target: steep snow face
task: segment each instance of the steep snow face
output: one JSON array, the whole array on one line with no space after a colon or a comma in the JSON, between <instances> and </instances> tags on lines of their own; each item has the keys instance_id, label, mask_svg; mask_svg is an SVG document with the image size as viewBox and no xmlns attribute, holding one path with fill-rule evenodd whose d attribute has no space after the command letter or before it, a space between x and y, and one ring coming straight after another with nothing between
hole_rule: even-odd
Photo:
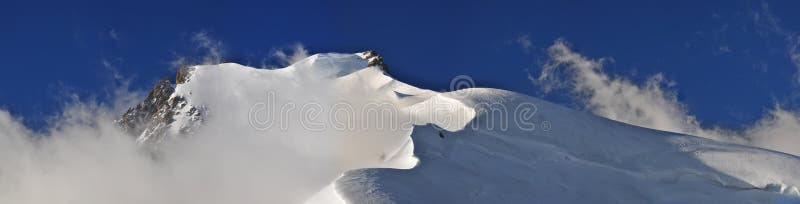
<instances>
[{"instance_id":1,"label":"steep snow face","mask_svg":"<svg viewBox=\"0 0 800 204\"><path fill-rule=\"evenodd\" d=\"M415 145L414 154L421 161L414 169L363 169L346 172L335 184L336 189L345 200L352 203L795 203L800 202L800 158L773 151L718 142L702 138L652 130L624 124L581 112L575 111L534 98L501 90L487 89L468 89L440 95L475 108L479 114L465 130L438 137L442 132L429 126L415 128L412 137ZM515 108L521 106L535 107L533 117L518 117L513 115ZM515 118L528 118L528 123L515 124ZM498 111L504 107L508 112Z\"/></svg>"}]
</instances>

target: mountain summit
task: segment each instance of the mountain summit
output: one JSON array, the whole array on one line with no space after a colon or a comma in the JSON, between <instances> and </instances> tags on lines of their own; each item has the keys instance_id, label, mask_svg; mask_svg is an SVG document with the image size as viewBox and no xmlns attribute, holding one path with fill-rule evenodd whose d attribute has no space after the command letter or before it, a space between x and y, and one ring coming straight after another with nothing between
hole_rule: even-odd
<instances>
[{"instance_id":1,"label":"mountain summit","mask_svg":"<svg viewBox=\"0 0 800 204\"><path fill-rule=\"evenodd\" d=\"M201 66L187 66L181 67L178 71L173 84L171 79L168 77L161 80L151 89L145 100L135 106L128 109L117 122L126 132L136 137L137 141L141 143L149 143L153 145L160 143L166 138L190 134L194 128L198 127L203 122L204 112L186 101L184 97L176 95L175 91L175 87L188 81L192 73L199 67L207 68L207 66L199 65ZM374 66L378 67L385 72L389 67L384 63L382 57L372 50L354 54L362 59L356 61L365 61L367 66ZM316 64L318 56L312 56L300 63Z\"/></svg>"},{"instance_id":2,"label":"mountain summit","mask_svg":"<svg viewBox=\"0 0 800 204\"><path fill-rule=\"evenodd\" d=\"M496 89L472 88L442 93L410 86L386 75L387 66L374 51L352 54L316 54L285 68L272 70L256 69L232 63L186 67L179 71L174 84L168 79L161 80L142 103L129 109L117 123L144 145L157 145L173 143L220 144L242 144L233 148L202 145L188 146L199 149L192 158L217 158L221 154L242 158L259 157L263 163L248 163L248 172L273 175L268 179L224 182L219 185L248 185L261 190L227 192L219 197L220 204L242 198L275 203L784 203L800 203L800 158L784 153L629 125L567 108L525 95ZM241 154L248 148L264 155ZM225 159L218 168L225 170L231 162Z\"/></svg>"}]
</instances>

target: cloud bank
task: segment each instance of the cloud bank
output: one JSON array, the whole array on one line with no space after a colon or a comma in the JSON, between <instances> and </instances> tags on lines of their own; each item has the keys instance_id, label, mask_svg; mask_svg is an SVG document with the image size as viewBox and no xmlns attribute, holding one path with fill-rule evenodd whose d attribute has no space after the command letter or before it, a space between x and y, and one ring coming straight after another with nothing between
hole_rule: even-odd
<instances>
[{"instance_id":1,"label":"cloud bank","mask_svg":"<svg viewBox=\"0 0 800 204\"><path fill-rule=\"evenodd\" d=\"M573 51L565 41L557 40L548 50L549 59L538 76L529 76L532 82L546 92L550 92L557 89L568 90L576 100L593 113L610 119L634 125L656 129L693 135L719 140L771 149L796 155L800 155L800 136L796 134L800 129L800 120L797 113L785 110L776 105L767 115L743 131L736 131L719 128L703 128L698 120L685 107L676 97L675 92L668 89L674 84L664 80L663 74L657 74L652 76L642 84L637 84L623 77L609 75L602 69L606 59L591 59Z\"/></svg>"}]
</instances>

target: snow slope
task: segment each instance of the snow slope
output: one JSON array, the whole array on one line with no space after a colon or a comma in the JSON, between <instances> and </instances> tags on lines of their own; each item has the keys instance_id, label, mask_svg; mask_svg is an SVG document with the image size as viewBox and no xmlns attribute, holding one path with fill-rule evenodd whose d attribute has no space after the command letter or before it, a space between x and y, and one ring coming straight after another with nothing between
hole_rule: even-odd
<instances>
[{"instance_id":1,"label":"snow slope","mask_svg":"<svg viewBox=\"0 0 800 204\"><path fill-rule=\"evenodd\" d=\"M286 68L273 70L257 69L231 63L196 66L182 83L177 84L170 98L181 98L179 114L194 108L202 111L202 119L176 114L168 125L173 133L184 127L193 127L189 137L174 136L159 146L163 153L160 158L172 172L189 172L177 179L206 179L215 184L202 192L215 192L213 201L185 199L185 203L228 203L245 201L251 203L515 203L800 203L800 158L782 153L627 125L582 112L572 110L531 97L502 90L476 88L444 93L417 88L388 77L370 54L315 54ZM196 169L215 169L209 173L191 175Z\"/></svg>"},{"instance_id":2,"label":"snow slope","mask_svg":"<svg viewBox=\"0 0 800 204\"><path fill-rule=\"evenodd\" d=\"M471 107L478 107L478 116L466 130L446 134L444 138L437 137L438 131L430 126L416 127L412 136L415 147L414 153L420 160L419 165L411 169L363 169L346 172L336 183L336 190L350 203L760 203L800 203L800 158L779 152L718 142L702 138L641 128L572 110L528 96L496 89L467 89L443 95L455 99ZM525 130L515 125L509 125L506 131L485 121L498 121L500 117L493 117L488 108L476 104L501 104L506 107L515 107L524 103L534 103L538 110L532 119L536 124L550 124L535 130Z\"/></svg>"}]
</instances>

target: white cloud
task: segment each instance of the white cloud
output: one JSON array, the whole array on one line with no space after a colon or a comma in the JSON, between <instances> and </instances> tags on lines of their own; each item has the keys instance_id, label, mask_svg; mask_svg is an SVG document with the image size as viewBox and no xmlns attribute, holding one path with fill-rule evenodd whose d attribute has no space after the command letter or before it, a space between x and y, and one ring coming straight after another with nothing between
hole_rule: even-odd
<instances>
[{"instance_id":1,"label":"white cloud","mask_svg":"<svg viewBox=\"0 0 800 204\"><path fill-rule=\"evenodd\" d=\"M110 38L115 40L119 38L117 37L119 37L117 32L113 29L109 30L108 33Z\"/></svg>"},{"instance_id":2,"label":"white cloud","mask_svg":"<svg viewBox=\"0 0 800 204\"><path fill-rule=\"evenodd\" d=\"M526 51L528 51L532 45L532 43L529 35L523 35L521 36L520 36L514 41L518 44Z\"/></svg>"},{"instance_id":3,"label":"white cloud","mask_svg":"<svg viewBox=\"0 0 800 204\"><path fill-rule=\"evenodd\" d=\"M782 109L778 106L762 119L744 131L735 131L718 128L703 128L695 117L687 111L684 105L677 100L675 92L667 89L673 83L666 83L662 74L652 75L644 84L636 84L623 77L608 75L603 69L605 59L593 59L587 58L571 50L565 41L558 40L548 49L549 60L544 66L538 77L530 76L531 81L547 93L555 89L567 89L587 109L598 115L614 120L648 128L694 135L725 141L756 146L786 152L800 156L800 136L796 135L800 128L800 121L797 114Z\"/></svg>"},{"instance_id":4,"label":"white cloud","mask_svg":"<svg viewBox=\"0 0 800 204\"><path fill-rule=\"evenodd\" d=\"M175 54L174 55L174 59L169 62L169 65L171 69L176 69L186 65L190 64L187 58L186 57Z\"/></svg>"},{"instance_id":5,"label":"white cloud","mask_svg":"<svg viewBox=\"0 0 800 204\"><path fill-rule=\"evenodd\" d=\"M135 144L122 133L111 122L115 115L110 109L102 108L96 104L72 104L56 121L52 128L45 133L36 133L28 129L4 110L0 110L0 160L4 161L0 168L0 190L0 203L61 203L79 200L83 203L93 204L106 203L131 203L135 200L146 203L156 203L154 198L163 196L154 180L157 175L149 175L156 171L156 165L137 149Z\"/></svg>"},{"instance_id":6,"label":"white cloud","mask_svg":"<svg viewBox=\"0 0 800 204\"><path fill-rule=\"evenodd\" d=\"M113 67L109 61L105 59L101 60L101 65L102 63L103 67L107 68L111 69L109 68L113 68Z\"/></svg>"},{"instance_id":7,"label":"white cloud","mask_svg":"<svg viewBox=\"0 0 800 204\"><path fill-rule=\"evenodd\" d=\"M117 80L122 80L123 78L123 77L119 72L118 68L110 61L107 59L103 59L99 62L101 62L101 64L106 70L111 72L114 79Z\"/></svg>"},{"instance_id":8,"label":"white cloud","mask_svg":"<svg viewBox=\"0 0 800 204\"><path fill-rule=\"evenodd\" d=\"M283 66L289 65L306 58L309 56L309 52L305 49L303 45L299 43L297 43L292 46L291 45L291 50L289 54L283 50L279 49L272 52L272 57L274 57L278 59Z\"/></svg>"},{"instance_id":9,"label":"white cloud","mask_svg":"<svg viewBox=\"0 0 800 204\"><path fill-rule=\"evenodd\" d=\"M205 31L201 31L192 34L188 40L191 42L195 49L193 52L187 53L183 53L173 52L173 59L166 63L173 71L183 66L192 65L214 65L222 63L225 56L225 52L223 44L221 41L215 39L206 32Z\"/></svg>"},{"instance_id":10,"label":"white cloud","mask_svg":"<svg viewBox=\"0 0 800 204\"><path fill-rule=\"evenodd\" d=\"M720 46L719 48L719 52L724 53L728 53L732 52L732 49L728 46Z\"/></svg>"},{"instance_id":11,"label":"white cloud","mask_svg":"<svg viewBox=\"0 0 800 204\"><path fill-rule=\"evenodd\" d=\"M120 114L130 107L142 100L146 93L142 91L135 91L130 89L130 85L132 80L131 77L127 77L120 73L118 65L124 60L120 58L116 58L115 60L102 59L100 62L103 67L109 72L110 72L113 79L112 83L105 89L107 98L112 99L110 107L112 107L113 112Z\"/></svg>"},{"instance_id":12,"label":"white cloud","mask_svg":"<svg viewBox=\"0 0 800 204\"><path fill-rule=\"evenodd\" d=\"M800 132L800 117L797 113L785 110L779 107L777 107L769 112L767 116L763 118L745 132L753 145L767 148L789 153L796 155L800 155Z\"/></svg>"},{"instance_id":13,"label":"white cloud","mask_svg":"<svg viewBox=\"0 0 800 204\"><path fill-rule=\"evenodd\" d=\"M800 83L800 34L786 29L780 24L780 19L771 12L769 5L766 1L761 1L761 9L753 15L753 19L756 25L782 37L786 44L786 55L797 70L795 75L796 79L796 82Z\"/></svg>"},{"instance_id":14,"label":"white cloud","mask_svg":"<svg viewBox=\"0 0 800 204\"><path fill-rule=\"evenodd\" d=\"M222 58L224 53L223 46L222 42L216 40L209 36L207 32L202 31L194 34L191 39L193 42L197 43L197 47L206 53L203 55L201 63L204 64L218 64L222 62Z\"/></svg>"},{"instance_id":15,"label":"white cloud","mask_svg":"<svg viewBox=\"0 0 800 204\"><path fill-rule=\"evenodd\" d=\"M622 121L636 125L677 132L692 133L697 126L696 120L687 114L683 106L678 102L673 93L662 89L664 82L664 77L660 74L650 77L644 85L637 85L624 78L608 76L602 69L605 59L594 60L586 58L572 51L564 41L559 40L547 50L551 61L543 67L543 71L534 82L539 85L547 92L557 88L571 88L573 93L578 94L588 108L597 114L615 120Z\"/></svg>"}]
</instances>

